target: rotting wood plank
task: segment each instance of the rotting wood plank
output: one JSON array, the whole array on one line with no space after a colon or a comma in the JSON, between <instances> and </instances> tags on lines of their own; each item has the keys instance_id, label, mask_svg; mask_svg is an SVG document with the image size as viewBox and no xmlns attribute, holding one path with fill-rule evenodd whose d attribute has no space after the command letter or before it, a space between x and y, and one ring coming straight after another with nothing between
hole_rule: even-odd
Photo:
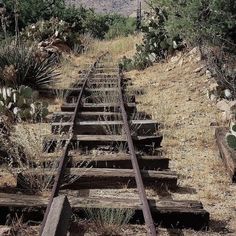
<instances>
[{"instance_id":1,"label":"rotting wood plank","mask_svg":"<svg viewBox=\"0 0 236 236\"><path fill-rule=\"evenodd\" d=\"M226 142L226 141L225 137L229 129L228 128L220 127L221 128L216 128L215 134L216 138L216 140L220 153L222 160L225 166L227 171L229 174L233 182L236 182L236 150L231 149Z\"/></svg>"},{"instance_id":2,"label":"rotting wood plank","mask_svg":"<svg viewBox=\"0 0 236 236\"><path fill-rule=\"evenodd\" d=\"M201 230L208 226L209 222L209 213L203 209L202 203L198 201L192 201L184 200L180 201L172 200L161 200L149 199L151 210L155 223L159 224L161 223L163 227L180 228L186 227L187 228L193 228L197 230ZM104 208L113 209L133 209L134 211L133 221L138 220L139 223L143 223L142 218L142 214L141 207L139 199L135 198L122 198L88 197L90 198L75 197L71 194L68 198L72 208L74 214L81 214L84 208L100 209ZM11 208L12 212L18 210L18 211L28 209L41 209L46 207L48 201L47 197L18 194L12 194L0 193L0 208L2 215L2 217L6 217ZM5 208L10 208L7 212ZM4 207L4 211L1 210Z\"/></svg>"},{"instance_id":3,"label":"rotting wood plank","mask_svg":"<svg viewBox=\"0 0 236 236\"><path fill-rule=\"evenodd\" d=\"M72 210L69 202L67 198L67 197L62 195L55 198L54 198L48 215L42 234L42 236L65 236L67 235L67 231L69 227L70 219L72 215Z\"/></svg>"},{"instance_id":4,"label":"rotting wood plank","mask_svg":"<svg viewBox=\"0 0 236 236\"><path fill-rule=\"evenodd\" d=\"M96 121L103 118L103 119L108 120L121 120L121 116L120 112L80 112L78 113L78 117L77 119L82 121L86 121L90 120L90 121L94 120ZM71 120L71 118L74 113L75 112L57 112L53 114L52 119L53 122L70 122Z\"/></svg>"},{"instance_id":5,"label":"rotting wood plank","mask_svg":"<svg viewBox=\"0 0 236 236\"><path fill-rule=\"evenodd\" d=\"M72 87L74 88L62 89L44 89L39 91L40 94L46 97L55 97L57 93L61 94L65 94L73 96L77 96L80 92L81 89L78 87ZM99 93L103 92L102 93L106 92L107 93L111 93L118 92L118 88L86 88L85 90L85 94ZM142 94L144 93L143 89L135 89L130 87L128 90L130 95L138 94Z\"/></svg>"},{"instance_id":6,"label":"rotting wood plank","mask_svg":"<svg viewBox=\"0 0 236 236\"><path fill-rule=\"evenodd\" d=\"M71 156L71 160L74 165L81 165L81 163L85 163L83 164L87 166L87 168L91 167L96 168L113 168L128 169L132 169L132 166L131 162L130 157L127 153L127 155L104 155L86 156L82 156L75 153L77 152L71 152L70 154ZM140 167L140 169L157 170L161 170L168 169L169 163L169 159L161 156L138 156L138 160Z\"/></svg>"},{"instance_id":7,"label":"rotting wood plank","mask_svg":"<svg viewBox=\"0 0 236 236\"><path fill-rule=\"evenodd\" d=\"M106 135L109 130L113 130L118 132L119 130L121 131L123 125L123 121L122 120L118 121L102 120L104 118L102 117L101 116L101 120L93 121L77 121L75 125L77 125L75 127L74 134L83 134ZM152 120L131 120L130 123L131 128L136 135L151 135L155 133L158 129L158 125L159 125L156 121ZM57 133L64 133L69 132L72 122L53 122L51 127L52 133L56 134Z\"/></svg>"},{"instance_id":8,"label":"rotting wood plank","mask_svg":"<svg viewBox=\"0 0 236 236\"><path fill-rule=\"evenodd\" d=\"M71 141L77 145L77 147L82 146L91 147L95 147L98 145L105 145L109 144L118 145L119 143L123 143L127 142L126 137L123 135L74 135ZM137 148L137 149L141 149L143 150L146 148L157 148L161 147L161 143L163 139L163 135L158 134L154 136L134 136L133 139L134 143ZM66 134L61 135L59 134L54 134L50 135L46 135L44 139L44 143L45 147L51 147L49 151L50 152L52 152L54 146L59 143L63 144L64 143L70 138L70 136Z\"/></svg>"},{"instance_id":9,"label":"rotting wood plank","mask_svg":"<svg viewBox=\"0 0 236 236\"><path fill-rule=\"evenodd\" d=\"M71 160L66 167L76 167L78 166L90 168L90 167L97 168L110 168L131 169L132 167L130 157L130 155L126 154L104 154L84 155L78 152L74 151L70 151L69 155ZM169 159L163 156L160 151L159 156L147 156L137 155L139 163L141 169L156 170L163 170L168 169L169 165ZM45 165L49 165L57 160L60 156L60 154L54 153L49 153L42 156L41 160Z\"/></svg>"},{"instance_id":10,"label":"rotting wood plank","mask_svg":"<svg viewBox=\"0 0 236 236\"><path fill-rule=\"evenodd\" d=\"M111 189L122 188L125 186L128 188L135 188L136 186L134 171L131 169L124 169L92 168L66 168L65 174L69 180L72 179L74 180L69 182L71 183L66 184L61 188L66 189L72 189L76 190L83 189ZM146 187L158 187L162 188L177 189L177 174L174 172L166 170L160 171L146 170L142 170L141 173L142 173L143 181ZM55 171L51 169L44 168L44 170L37 168L24 171L24 175L28 174L37 176L44 175L48 176L55 175ZM16 184L20 188L20 182ZM17 169L14 170L17 171Z\"/></svg>"},{"instance_id":11,"label":"rotting wood plank","mask_svg":"<svg viewBox=\"0 0 236 236\"><path fill-rule=\"evenodd\" d=\"M100 112L105 111L111 111L109 112L116 111L118 108L119 110L119 104L115 103L84 103L81 107L81 111L96 111ZM61 107L61 111L74 111L76 103L63 103ZM127 103L126 106L128 111L134 111L136 108L136 104L134 103Z\"/></svg>"},{"instance_id":12,"label":"rotting wood plank","mask_svg":"<svg viewBox=\"0 0 236 236\"><path fill-rule=\"evenodd\" d=\"M112 94L114 95L108 95L106 91L104 94L96 94L90 95L86 98L84 102L88 103L88 104L92 103L96 103L100 102L100 99L107 98L105 97L110 96L114 97L116 95ZM66 104L71 103L75 103L77 100L77 96L69 96L71 95L65 97L64 101ZM131 95L133 96L126 96L125 101L127 103L135 103L136 101L135 96Z\"/></svg>"},{"instance_id":13,"label":"rotting wood plank","mask_svg":"<svg viewBox=\"0 0 236 236\"><path fill-rule=\"evenodd\" d=\"M99 112L93 111L92 112L88 111L83 111L85 112L79 112L78 115L77 120L86 121L91 120L89 121L95 120L95 121L103 119L106 120L122 120L120 112L115 112L103 111ZM51 115L52 122L66 122L71 120L69 119L73 116L74 112L56 112ZM136 115L136 117L143 117L147 119L151 119L151 116L150 116L143 112L137 112ZM130 114L130 119L134 119L133 114Z\"/></svg>"}]
</instances>

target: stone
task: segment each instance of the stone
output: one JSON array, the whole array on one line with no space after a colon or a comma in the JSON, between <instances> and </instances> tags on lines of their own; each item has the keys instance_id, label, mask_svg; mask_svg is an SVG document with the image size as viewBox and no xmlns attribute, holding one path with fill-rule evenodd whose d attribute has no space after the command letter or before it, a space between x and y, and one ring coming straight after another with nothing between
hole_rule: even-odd
<instances>
[{"instance_id":1,"label":"stone","mask_svg":"<svg viewBox=\"0 0 236 236\"><path fill-rule=\"evenodd\" d=\"M231 112L232 112L236 111L236 101L230 101L228 104Z\"/></svg>"},{"instance_id":2,"label":"stone","mask_svg":"<svg viewBox=\"0 0 236 236\"><path fill-rule=\"evenodd\" d=\"M197 73L198 73L202 71L202 70L206 68L206 67L207 66L203 65L199 67L192 72Z\"/></svg>"},{"instance_id":3,"label":"stone","mask_svg":"<svg viewBox=\"0 0 236 236\"><path fill-rule=\"evenodd\" d=\"M218 102L217 103L216 105L219 110L223 111L230 112L230 107L227 100L225 99L222 100Z\"/></svg>"},{"instance_id":4,"label":"stone","mask_svg":"<svg viewBox=\"0 0 236 236\"><path fill-rule=\"evenodd\" d=\"M175 56L171 57L170 62L175 63L176 63L180 60L180 56L176 55L178 56Z\"/></svg>"},{"instance_id":5,"label":"stone","mask_svg":"<svg viewBox=\"0 0 236 236\"><path fill-rule=\"evenodd\" d=\"M228 99L232 98L232 94L230 90L229 89L225 89L224 92L225 97Z\"/></svg>"},{"instance_id":6,"label":"stone","mask_svg":"<svg viewBox=\"0 0 236 236\"><path fill-rule=\"evenodd\" d=\"M199 51L198 47L194 47L189 53L189 55L196 55Z\"/></svg>"},{"instance_id":7,"label":"stone","mask_svg":"<svg viewBox=\"0 0 236 236\"><path fill-rule=\"evenodd\" d=\"M217 102L217 97L213 94L210 95L210 100L215 102L216 100Z\"/></svg>"},{"instance_id":8,"label":"stone","mask_svg":"<svg viewBox=\"0 0 236 236\"><path fill-rule=\"evenodd\" d=\"M181 58L178 63L178 66L182 66L184 62L183 58Z\"/></svg>"},{"instance_id":9,"label":"stone","mask_svg":"<svg viewBox=\"0 0 236 236\"><path fill-rule=\"evenodd\" d=\"M197 56L194 58L194 62L199 62L203 59L202 58L201 56Z\"/></svg>"},{"instance_id":10,"label":"stone","mask_svg":"<svg viewBox=\"0 0 236 236\"><path fill-rule=\"evenodd\" d=\"M212 91L210 92L216 91L219 86L215 81L213 84L212 82L209 86L209 91Z\"/></svg>"},{"instance_id":11,"label":"stone","mask_svg":"<svg viewBox=\"0 0 236 236\"><path fill-rule=\"evenodd\" d=\"M210 123L211 128L212 127L216 127L219 126L219 123L216 121L214 121Z\"/></svg>"},{"instance_id":12,"label":"stone","mask_svg":"<svg viewBox=\"0 0 236 236\"><path fill-rule=\"evenodd\" d=\"M210 70L206 70L206 74L207 78L211 79L212 77L212 72L211 74Z\"/></svg>"},{"instance_id":13,"label":"stone","mask_svg":"<svg viewBox=\"0 0 236 236\"><path fill-rule=\"evenodd\" d=\"M224 122L228 122L230 118L230 116L228 112L222 112L222 121Z\"/></svg>"},{"instance_id":14,"label":"stone","mask_svg":"<svg viewBox=\"0 0 236 236\"><path fill-rule=\"evenodd\" d=\"M0 235L9 235L10 231L10 227L5 226L1 226L0 229Z\"/></svg>"}]
</instances>

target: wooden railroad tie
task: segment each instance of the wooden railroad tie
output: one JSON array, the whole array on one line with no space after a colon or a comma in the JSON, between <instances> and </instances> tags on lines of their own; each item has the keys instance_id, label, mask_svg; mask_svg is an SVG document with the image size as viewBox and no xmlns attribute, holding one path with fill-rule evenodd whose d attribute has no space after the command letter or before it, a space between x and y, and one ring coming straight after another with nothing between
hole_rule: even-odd
<instances>
[{"instance_id":1,"label":"wooden railroad tie","mask_svg":"<svg viewBox=\"0 0 236 236\"><path fill-rule=\"evenodd\" d=\"M236 150L234 150L228 146L228 145L226 142L226 138L225 138L228 131L228 128L227 128L221 127L223 128L217 128L215 134L217 143L220 153L221 157L226 169L232 180L232 182L236 182Z\"/></svg>"},{"instance_id":2,"label":"wooden railroad tie","mask_svg":"<svg viewBox=\"0 0 236 236\"><path fill-rule=\"evenodd\" d=\"M209 218L209 213L203 209L202 203L198 201L193 201L185 200L181 201L167 200L161 200L149 199L152 214L156 224L160 224L164 227L177 228L192 228L197 230L201 230L208 226ZM110 198L98 197L97 198L93 197L86 198L80 197L73 197L71 193L68 197L71 207L74 213L83 216L83 209L90 208L97 209L101 208L118 209L122 208L125 209L134 209L133 223L143 223L142 213L140 204L139 199L135 198L132 199L128 198L118 198L114 197ZM0 193L0 209L5 208L9 208L8 212L7 210L1 212L7 214L10 210L13 211L19 210L34 209L34 213L38 209L45 208L47 204L48 200L47 198L40 196L25 195L21 194L20 196L13 194L8 194Z\"/></svg>"}]
</instances>

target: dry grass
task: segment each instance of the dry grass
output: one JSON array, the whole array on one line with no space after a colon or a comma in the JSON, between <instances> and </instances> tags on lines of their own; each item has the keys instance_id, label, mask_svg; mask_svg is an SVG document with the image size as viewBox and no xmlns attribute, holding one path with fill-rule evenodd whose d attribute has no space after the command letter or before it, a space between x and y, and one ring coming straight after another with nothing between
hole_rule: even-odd
<instances>
[{"instance_id":1,"label":"dry grass","mask_svg":"<svg viewBox=\"0 0 236 236\"><path fill-rule=\"evenodd\" d=\"M236 193L236 186L232 185L219 156L214 137L214 127L210 126L211 122L217 122L221 125L220 114L215 107L207 98L207 90L209 82L205 75L201 76L193 72L197 68L200 66L198 62L194 61L191 56L183 56L179 55L179 59L168 63L158 64L142 72L134 71L128 74L133 78L133 82L137 88L141 87L145 89L145 94L139 97L138 101L140 102L139 109L153 115L153 118L164 123L164 141L163 145L167 152L168 157L171 158L171 169L176 170L179 175L179 184L184 190L171 195L175 199L189 199L202 201L206 210L210 211L211 219L210 230L208 233L202 232L198 233L191 231L184 231L184 235L218 235L222 233L226 235L230 233L236 234L236 213L235 209Z\"/></svg>"},{"instance_id":2,"label":"dry grass","mask_svg":"<svg viewBox=\"0 0 236 236\"><path fill-rule=\"evenodd\" d=\"M97 233L97 235L106 236L117 235L115 236L122 235L123 235L121 228L125 225L127 225L134 213L132 209L111 209L107 208L101 209L93 209L89 208L85 210L87 217L91 220L94 225L94 229Z\"/></svg>"},{"instance_id":3,"label":"dry grass","mask_svg":"<svg viewBox=\"0 0 236 236\"><path fill-rule=\"evenodd\" d=\"M46 152L48 147L43 148L43 144L44 138L49 132L49 124L39 124L35 125L29 124L18 124L15 128L14 132L12 132L8 140L2 141L7 151L9 156L5 168L6 172L12 177L16 180L17 178L18 185L26 190L31 191L37 193L42 193L46 191L51 184L54 177L49 173L45 171L44 166L52 171L55 171L57 167L57 160L51 162L47 164L46 159L43 153ZM41 171L39 175L36 175L35 172L39 167Z\"/></svg>"},{"instance_id":4,"label":"dry grass","mask_svg":"<svg viewBox=\"0 0 236 236\"><path fill-rule=\"evenodd\" d=\"M28 223L24 223L22 217L15 215L15 217L10 220L9 225L10 230L2 235L5 236L35 236L39 235L39 228L37 226L31 227L30 227Z\"/></svg>"},{"instance_id":5,"label":"dry grass","mask_svg":"<svg viewBox=\"0 0 236 236\"><path fill-rule=\"evenodd\" d=\"M79 75L80 65L76 63L77 57L72 55L69 55L65 56L65 54L61 62L59 71L60 73L60 75L56 84L56 87L66 89L70 87L72 83L76 82L79 78Z\"/></svg>"},{"instance_id":6,"label":"dry grass","mask_svg":"<svg viewBox=\"0 0 236 236\"><path fill-rule=\"evenodd\" d=\"M135 53L136 48L136 44L140 43L142 39L142 35L138 35L136 36L132 35L132 36L118 38L111 40L104 40L102 41L98 40L94 40L91 44L88 50L85 54L78 57L76 61L82 68L86 68L87 64L93 62L96 57L106 51L109 51L114 61L116 62L124 56L130 57L131 56Z\"/></svg>"}]
</instances>

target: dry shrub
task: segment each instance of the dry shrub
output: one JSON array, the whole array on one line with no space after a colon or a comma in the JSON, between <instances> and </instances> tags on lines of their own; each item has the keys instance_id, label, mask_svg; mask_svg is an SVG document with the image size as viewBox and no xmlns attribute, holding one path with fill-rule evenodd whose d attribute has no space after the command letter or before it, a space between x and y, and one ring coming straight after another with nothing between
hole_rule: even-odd
<instances>
[{"instance_id":1,"label":"dry shrub","mask_svg":"<svg viewBox=\"0 0 236 236\"><path fill-rule=\"evenodd\" d=\"M53 176L51 172L56 170L58 163L58 159L52 160L48 163L45 157L43 157L43 151L47 151L43 149L43 142L44 136L49 130L45 127L37 125L36 127L22 124L15 127L15 131L9 137L9 139L2 140L4 148L8 152L8 157L4 158L6 163L6 170L16 178L19 186L34 193L41 193L50 187L53 180ZM39 170L41 171L38 175L34 174Z\"/></svg>"},{"instance_id":2,"label":"dry shrub","mask_svg":"<svg viewBox=\"0 0 236 236\"><path fill-rule=\"evenodd\" d=\"M51 147L51 142L43 146L45 135L49 133L50 129L42 124L32 126L28 125L20 125L16 126L15 132L11 135L9 139L4 139L4 146L8 154L8 158L5 158L6 166L6 170L17 179L18 187L22 188L32 193L42 194L52 187L53 182L55 174L56 174L59 162L62 155L63 140L58 140L56 143L55 151L52 156L52 154L46 154ZM90 162L89 161L85 161L76 166L77 168L81 168L81 172L79 176L74 176L69 173L65 175L64 180L62 185L65 186L72 183L76 181L88 170L87 168ZM53 144L56 140L52 140ZM63 132L61 135L63 136Z\"/></svg>"},{"instance_id":3,"label":"dry shrub","mask_svg":"<svg viewBox=\"0 0 236 236\"><path fill-rule=\"evenodd\" d=\"M8 233L7 233L2 236L37 236L38 234L38 229L35 227L30 227L28 223L24 223L22 217L20 217L17 215L15 215L15 217L11 219L10 220L9 225L11 229L10 229Z\"/></svg>"},{"instance_id":4,"label":"dry shrub","mask_svg":"<svg viewBox=\"0 0 236 236\"><path fill-rule=\"evenodd\" d=\"M202 52L206 58L208 67L222 90L229 89L232 95L231 98L236 98L236 65L235 60L236 62L236 57L235 55L231 53L226 51L223 46L221 47L207 47L206 45L206 47L202 49ZM219 94L220 96L224 96L224 94Z\"/></svg>"}]
</instances>

